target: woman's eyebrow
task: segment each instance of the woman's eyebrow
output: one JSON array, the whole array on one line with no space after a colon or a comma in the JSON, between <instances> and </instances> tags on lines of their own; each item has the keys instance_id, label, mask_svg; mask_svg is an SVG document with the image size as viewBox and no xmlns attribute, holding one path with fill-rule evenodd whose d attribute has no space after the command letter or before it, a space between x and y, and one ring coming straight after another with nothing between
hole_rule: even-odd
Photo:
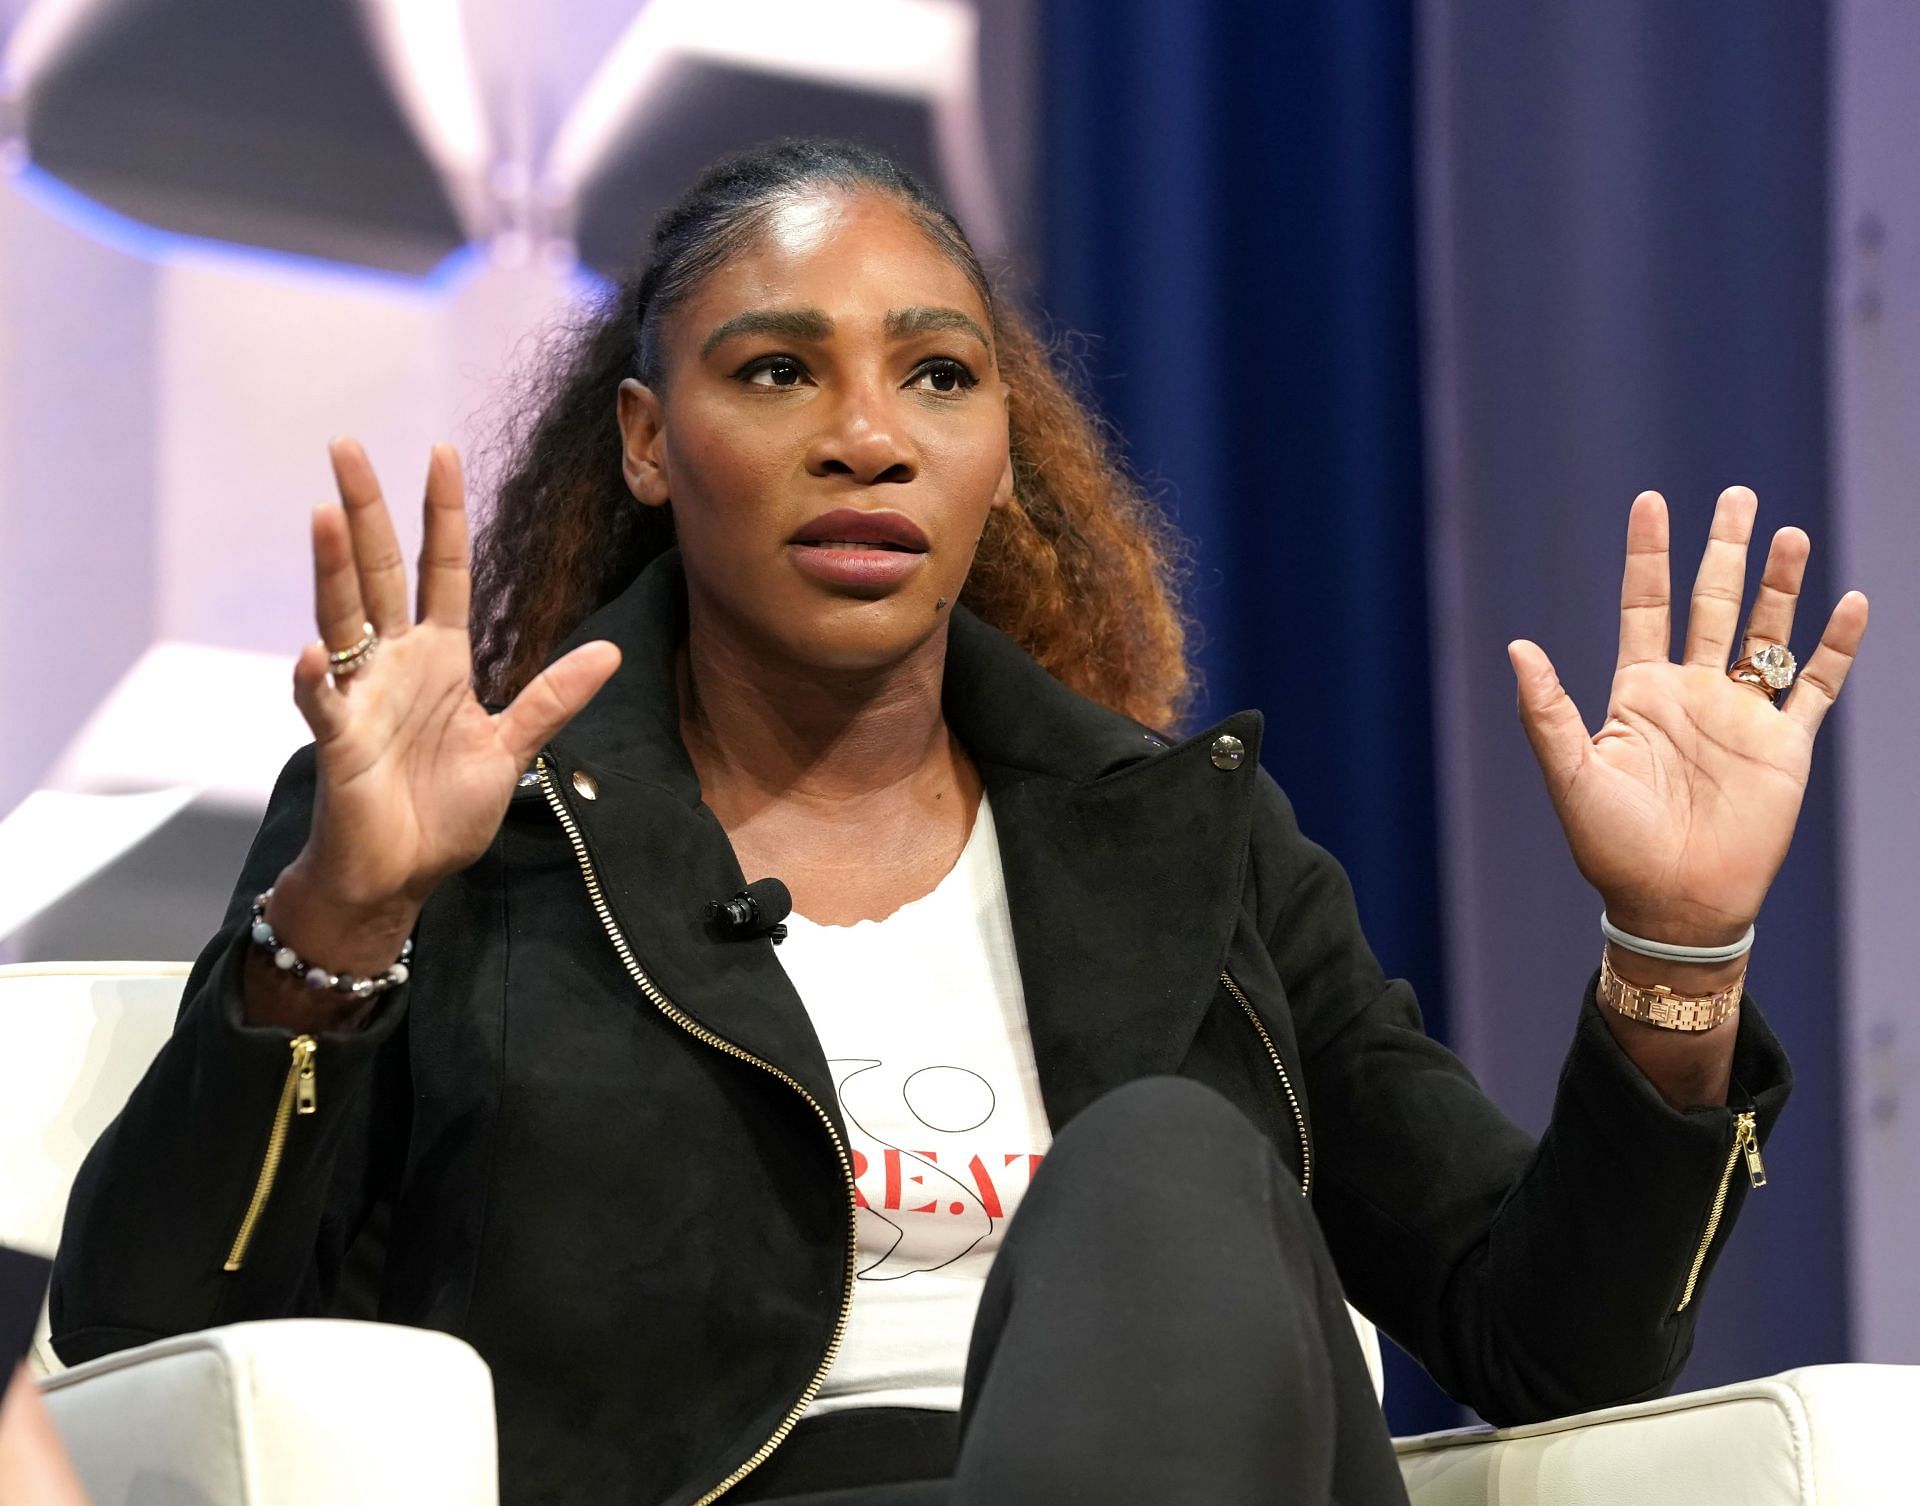
<instances>
[{"instance_id":1,"label":"woman's eyebrow","mask_svg":"<svg viewBox=\"0 0 1920 1506\"><path fill-rule=\"evenodd\" d=\"M886 318L886 330L889 337L897 340L942 330L958 330L971 334L988 351L992 351L992 343L978 322L960 310L946 307L917 306L890 311Z\"/></svg>"},{"instance_id":2,"label":"woman's eyebrow","mask_svg":"<svg viewBox=\"0 0 1920 1506\"><path fill-rule=\"evenodd\" d=\"M833 319L818 308L751 310L730 317L714 328L702 344L700 355L704 359L727 340L744 335L765 335L805 342L822 342L830 337L835 327ZM989 352L993 344L977 321L961 310L936 306L914 306L890 311L885 320L885 331L889 339L902 340L932 332L955 329L971 335Z\"/></svg>"},{"instance_id":3,"label":"woman's eyebrow","mask_svg":"<svg viewBox=\"0 0 1920 1506\"><path fill-rule=\"evenodd\" d=\"M726 340L745 334L777 336L804 342L819 342L829 337L834 327L832 319L817 307L800 309L747 311L725 320L712 331L703 343L700 354L703 359Z\"/></svg>"}]
</instances>

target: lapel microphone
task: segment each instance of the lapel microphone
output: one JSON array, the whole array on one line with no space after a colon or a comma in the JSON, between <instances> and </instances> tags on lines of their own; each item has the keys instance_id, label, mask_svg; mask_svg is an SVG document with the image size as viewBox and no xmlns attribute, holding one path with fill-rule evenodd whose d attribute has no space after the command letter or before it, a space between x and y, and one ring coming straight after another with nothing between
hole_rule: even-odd
<instances>
[{"instance_id":1,"label":"lapel microphone","mask_svg":"<svg viewBox=\"0 0 1920 1506\"><path fill-rule=\"evenodd\" d=\"M764 935L777 944L787 936L786 917L792 913L792 900L787 886L777 878L767 877L752 883L732 897L707 902L704 916L728 939L752 939Z\"/></svg>"}]
</instances>

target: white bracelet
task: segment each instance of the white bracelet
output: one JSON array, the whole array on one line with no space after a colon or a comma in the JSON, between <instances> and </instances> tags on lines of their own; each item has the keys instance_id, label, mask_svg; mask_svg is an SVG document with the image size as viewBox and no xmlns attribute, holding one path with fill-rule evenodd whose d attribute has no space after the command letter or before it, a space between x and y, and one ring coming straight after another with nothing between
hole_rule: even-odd
<instances>
[{"instance_id":1,"label":"white bracelet","mask_svg":"<svg viewBox=\"0 0 1920 1506\"><path fill-rule=\"evenodd\" d=\"M1744 956L1751 950L1755 939L1755 927L1750 925L1743 936L1731 944L1717 947L1688 946L1651 940L1622 931L1612 923L1603 908L1601 919L1601 929L1606 940L1638 955L1665 961L1688 963L1718 963L1731 961Z\"/></svg>"}]
</instances>

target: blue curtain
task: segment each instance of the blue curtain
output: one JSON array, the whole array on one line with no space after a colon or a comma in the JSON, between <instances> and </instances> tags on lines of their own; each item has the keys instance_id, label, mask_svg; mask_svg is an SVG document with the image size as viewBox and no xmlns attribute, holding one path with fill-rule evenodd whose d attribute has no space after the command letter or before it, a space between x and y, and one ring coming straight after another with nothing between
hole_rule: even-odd
<instances>
[{"instance_id":1,"label":"blue curtain","mask_svg":"<svg viewBox=\"0 0 1920 1506\"><path fill-rule=\"evenodd\" d=\"M1173 4L1160 0L1050 0L1043 6L1042 153L1038 215L1042 305L1061 328L1082 333L1095 399L1123 436L1132 460L1197 545L1188 603L1203 631L1198 658L1207 684L1197 723L1250 704L1267 712L1266 764L1294 799L1304 828L1349 867L1368 934L1389 970L1414 982L1432 1031L1445 1038L1417 349L1412 17L1407 0L1313 0L1281 6ZM1389 1377L1389 1411L1397 1432L1450 1424L1456 1411L1403 1359Z\"/></svg>"}]
</instances>

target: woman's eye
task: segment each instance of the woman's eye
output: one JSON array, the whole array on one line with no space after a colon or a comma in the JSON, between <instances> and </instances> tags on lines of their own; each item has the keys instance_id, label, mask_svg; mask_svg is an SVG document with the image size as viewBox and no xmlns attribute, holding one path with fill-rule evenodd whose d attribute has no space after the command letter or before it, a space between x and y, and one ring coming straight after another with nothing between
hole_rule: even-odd
<instances>
[{"instance_id":1,"label":"woman's eye","mask_svg":"<svg viewBox=\"0 0 1920 1506\"><path fill-rule=\"evenodd\" d=\"M768 357L752 363L739 374L749 384L780 388L796 387L806 375L804 366L790 357Z\"/></svg>"},{"instance_id":2,"label":"woman's eye","mask_svg":"<svg viewBox=\"0 0 1920 1506\"><path fill-rule=\"evenodd\" d=\"M952 394L975 387L978 379L963 363L949 358L939 358L925 363L910 380L910 385L924 381L928 390L942 394Z\"/></svg>"}]
</instances>

